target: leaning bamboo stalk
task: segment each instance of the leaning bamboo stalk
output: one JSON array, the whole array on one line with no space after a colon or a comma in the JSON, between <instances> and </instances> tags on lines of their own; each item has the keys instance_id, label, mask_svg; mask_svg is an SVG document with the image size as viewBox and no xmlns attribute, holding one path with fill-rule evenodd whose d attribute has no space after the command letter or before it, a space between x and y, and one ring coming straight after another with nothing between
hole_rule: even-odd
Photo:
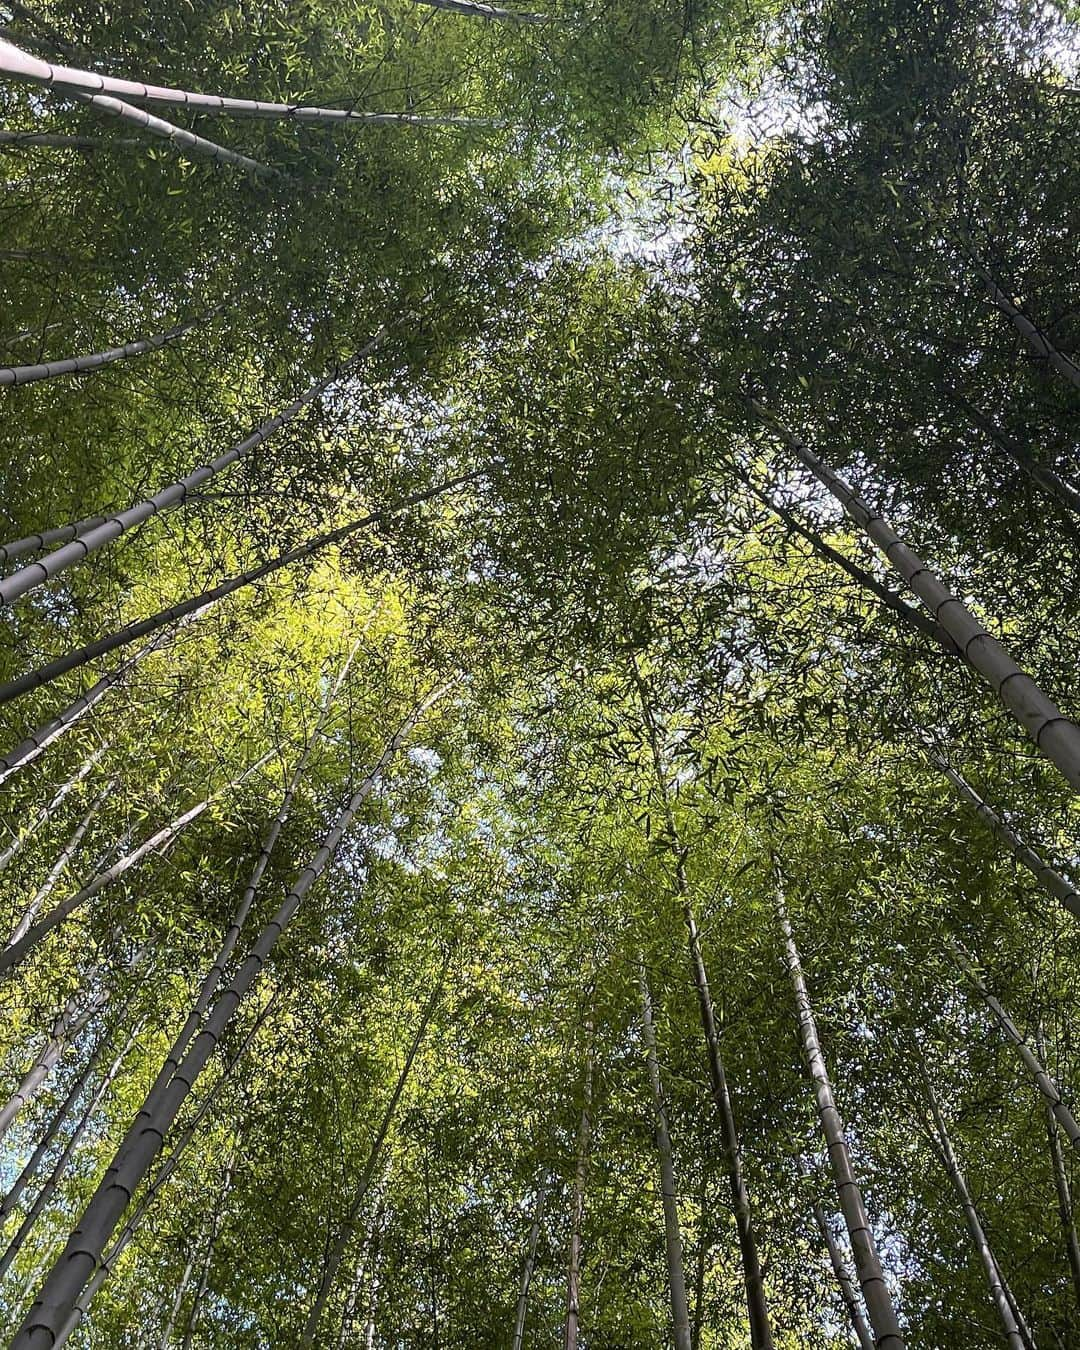
<instances>
[{"instance_id":1,"label":"leaning bamboo stalk","mask_svg":"<svg viewBox=\"0 0 1080 1350\"><path fill-rule=\"evenodd\" d=\"M377 1219L373 1240L371 1259L371 1271L364 1337L364 1350L375 1350L376 1318L380 1288L379 1275L379 1261L383 1232L382 1228Z\"/></svg>"},{"instance_id":2,"label":"leaning bamboo stalk","mask_svg":"<svg viewBox=\"0 0 1080 1350\"><path fill-rule=\"evenodd\" d=\"M414 0L414 2L425 6L485 20L527 24L541 24L549 22L549 17L543 14L511 10L473 0Z\"/></svg>"},{"instance_id":3,"label":"leaning bamboo stalk","mask_svg":"<svg viewBox=\"0 0 1080 1350\"><path fill-rule=\"evenodd\" d=\"M586 1183L592 1127L592 1106L594 1067L593 1018L591 1011L586 1026L587 1042L582 1107L578 1129L575 1171L571 1211L571 1226L567 1276L566 1310L564 1328L564 1350L578 1350L580 1318L581 1245Z\"/></svg>"},{"instance_id":4,"label":"leaning bamboo stalk","mask_svg":"<svg viewBox=\"0 0 1080 1350\"><path fill-rule=\"evenodd\" d=\"M131 1030L123 1047L98 1086L59 1155L48 1179L39 1192L0 1260L0 1280L4 1277L14 1262L41 1214L54 1195L66 1171L69 1162L91 1123L96 1112L109 1088L119 1072L140 1029L137 1025Z\"/></svg>"},{"instance_id":5,"label":"leaning bamboo stalk","mask_svg":"<svg viewBox=\"0 0 1080 1350\"><path fill-rule=\"evenodd\" d=\"M1080 1126L1063 1100L1057 1085L1031 1048L1015 1023L998 1000L984 984L970 959L956 942L946 939L946 950L980 996L1009 1041L1015 1048L1056 1120L1074 1148L1080 1149Z\"/></svg>"},{"instance_id":6,"label":"leaning bamboo stalk","mask_svg":"<svg viewBox=\"0 0 1080 1350\"><path fill-rule=\"evenodd\" d=\"M711 1092L720 1122L724 1161L729 1183L740 1248L752 1350L775 1350L749 1192L742 1165L742 1151L731 1094L722 1057L714 1008L685 866L685 851L681 845L662 760L658 730L647 688L635 661L631 660L630 671L639 699L666 831L674 850L675 889L680 904L687 937L688 952L706 1050Z\"/></svg>"},{"instance_id":7,"label":"leaning bamboo stalk","mask_svg":"<svg viewBox=\"0 0 1080 1350\"><path fill-rule=\"evenodd\" d=\"M1080 1242L1077 1235L1073 1202L1058 1133L1058 1123L1050 1101L1045 1101L1044 1106L1048 1143L1050 1153L1063 1240L1065 1246L1077 1308L1080 1309ZM1036 1032L1036 1048L1041 1061L1046 1064L1046 1052L1041 1025Z\"/></svg>"},{"instance_id":8,"label":"leaning bamboo stalk","mask_svg":"<svg viewBox=\"0 0 1080 1350\"><path fill-rule=\"evenodd\" d=\"M839 1288L852 1328L861 1350L875 1350L875 1342L860 1308L857 1291L848 1271L843 1255L820 1204L814 1203L815 1220L826 1247L834 1277Z\"/></svg>"},{"instance_id":9,"label":"leaning bamboo stalk","mask_svg":"<svg viewBox=\"0 0 1080 1350\"><path fill-rule=\"evenodd\" d=\"M24 1190L35 1177L47 1153L72 1111L77 1100L81 1097L107 1050L110 1038L109 1031L103 1031L98 1040L82 1071L74 1080L67 1094L55 1112L38 1142L32 1155L0 1203L0 1223L13 1211ZM130 994L117 1016L116 1022L121 1023L134 997Z\"/></svg>"},{"instance_id":10,"label":"leaning bamboo stalk","mask_svg":"<svg viewBox=\"0 0 1080 1350\"><path fill-rule=\"evenodd\" d=\"M247 437L219 456L151 496L105 519L103 523L80 532L73 540L0 581L0 603L9 603L57 576L126 532L160 513L182 506L192 492L213 477L240 461L277 431L291 422L335 382L347 374L382 341L385 331L381 332L349 360L312 384L301 396L281 412L263 422Z\"/></svg>"},{"instance_id":11,"label":"leaning bamboo stalk","mask_svg":"<svg viewBox=\"0 0 1080 1350\"><path fill-rule=\"evenodd\" d=\"M59 807L71 791L80 784L96 765L109 747L104 744L87 756L77 770L59 789L50 800L29 823L26 828L18 832L12 842L0 854L0 868L5 867L21 850L41 825L54 817Z\"/></svg>"},{"instance_id":12,"label":"leaning bamboo stalk","mask_svg":"<svg viewBox=\"0 0 1080 1350\"><path fill-rule=\"evenodd\" d=\"M236 909L231 917L220 947L203 979L193 1005L163 1062L136 1118L136 1123L152 1119L160 1096L168 1086L212 1002L235 950L266 869L271 859L280 834L288 820L295 798L328 719L333 704L347 677L360 645L359 640L352 648L335 680L326 689L315 724L294 769L277 812L260 845L260 851Z\"/></svg>"},{"instance_id":13,"label":"leaning bamboo stalk","mask_svg":"<svg viewBox=\"0 0 1080 1350\"><path fill-rule=\"evenodd\" d=\"M235 1144L226 1163L223 1184L217 1190L214 1211L205 1251L200 1278L187 1319L180 1350L190 1350L204 1299L209 1286L214 1252L219 1237L227 1203L232 1189L235 1165ZM163 1339L163 1350L167 1350L169 1342Z\"/></svg>"},{"instance_id":14,"label":"leaning bamboo stalk","mask_svg":"<svg viewBox=\"0 0 1080 1350\"><path fill-rule=\"evenodd\" d=\"M69 865L101 807L107 799L111 789L107 787L95 800L78 824L68 842L54 863L45 880L36 892L8 938L6 946L11 946L26 934L42 906Z\"/></svg>"},{"instance_id":15,"label":"leaning bamboo stalk","mask_svg":"<svg viewBox=\"0 0 1080 1350\"><path fill-rule=\"evenodd\" d=\"M152 853L168 849L193 821L203 814L219 796L240 786L248 777L266 764L274 756L272 750L224 786L200 801L151 835L134 849L95 875L91 881L53 908L0 952L0 975L16 967L35 946L76 911Z\"/></svg>"},{"instance_id":16,"label":"leaning bamboo stalk","mask_svg":"<svg viewBox=\"0 0 1080 1350\"><path fill-rule=\"evenodd\" d=\"M0 687L0 702L5 702L53 681L64 674L116 649L174 624L181 619L197 614L218 601L257 582L283 568L305 560L342 541L370 525L386 519L410 506L425 502L481 476L482 470L445 481L432 488L413 493L390 507L369 514L323 534L215 586L166 608L143 620L136 621L115 632Z\"/></svg>"},{"instance_id":17,"label":"leaning bamboo stalk","mask_svg":"<svg viewBox=\"0 0 1080 1350\"><path fill-rule=\"evenodd\" d=\"M1080 367L1054 345L1014 300L1003 292L989 271L975 259L974 264L975 270L996 307L1006 316L1035 352L1046 361L1076 388L1080 389Z\"/></svg>"},{"instance_id":18,"label":"leaning bamboo stalk","mask_svg":"<svg viewBox=\"0 0 1080 1350\"><path fill-rule=\"evenodd\" d=\"M1021 727L1074 788L1080 789L1080 726L1067 717L964 605L901 539L882 517L873 512L843 479L826 466L801 439L785 428L756 398L748 396L747 405L758 418L777 432L795 455L842 506L850 517L882 551L886 558L952 640L963 657L990 686Z\"/></svg>"},{"instance_id":19,"label":"leaning bamboo stalk","mask_svg":"<svg viewBox=\"0 0 1080 1350\"><path fill-rule=\"evenodd\" d=\"M81 693L58 714L36 729L13 749L0 757L0 786L18 770L26 767L40 756L47 748L85 717L106 695L121 684L143 659L164 647L172 634L165 631L109 672L104 673L86 692Z\"/></svg>"},{"instance_id":20,"label":"leaning bamboo stalk","mask_svg":"<svg viewBox=\"0 0 1080 1350\"><path fill-rule=\"evenodd\" d=\"M239 1048L229 1060L178 1138L119 1235L104 1257L93 1278L76 1304L56 1339L54 1350L58 1350L81 1324L93 1297L105 1282L123 1252L131 1242L154 1202L175 1171L193 1137L235 1069L254 1041L277 1001L276 990L270 997Z\"/></svg>"},{"instance_id":21,"label":"leaning bamboo stalk","mask_svg":"<svg viewBox=\"0 0 1080 1350\"><path fill-rule=\"evenodd\" d=\"M264 927L231 983L223 990L207 1020L172 1079L152 1120L129 1132L81 1216L74 1232L44 1281L13 1342L13 1350L53 1350L88 1281L93 1277L108 1243L137 1188L160 1151L166 1135L233 1018L268 961L281 934L285 931L304 899L332 861L354 817L426 711L447 691L444 685L423 700L388 741L378 759L337 816L310 862L302 869L276 913Z\"/></svg>"},{"instance_id":22,"label":"leaning bamboo stalk","mask_svg":"<svg viewBox=\"0 0 1080 1350\"><path fill-rule=\"evenodd\" d=\"M840 1205L847 1229L857 1274L878 1350L903 1350L904 1342L897 1315L881 1264L873 1231L853 1168L841 1117L836 1104L797 947L782 894L777 889L776 906L785 949L785 959L795 998L801 1042L814 1087L817 1107Z\"/></svg>"},{"instance_id":23,"label":"leaning bamboo stalk","mask_svg":"<svg viewBox=\"0 0 1080 1350\"><path fill-rule=\"evenodd\" d=\"M955 388L947 383L943 386L947 394L977 429L983 432L1005 457L1018 467L1040 488L1053 498L1073 516L1080 516L1080 491L1054 471L1039 462L1034 453L1017 439L1004 431Z\"/></svg>"},{"instance_id":24,"label":"leaning bamboo stalk","mask_svg":"<svg viewBox=\"0 0 1080 1350\"><path fill-rule=\"evenodd\" d=\"M62 90L95 109L116 117L156 138L165 140L172 149L188 159L207 159L213 162L240 168L260 178L286 179L287 175L250 157L240 153L115 97Z\"/></svg>"},{"instance_id":25,"label":"leaning bamboo stalk","mask_svg":"<svg viewBox=\"0 0 1080 1350\"><path fill-rule=\"evenodd\" d=\"M108 998L108 992L100 991L92 996L82 1013L76 1011L76 998L72 996L55 1019L46 1042L17 1088L0 1109L0 1141L4 1138L20 1112L32 1101L59 1060L66 1046L74 1040L104 1005Z\"/></svg>"},{"instance_id":26,"label":"leaning bamboo stalk","mask_svg":"<svg viewBox=\"0 0 1080 1350\"><path fill-rule=\"evenodd\" d=\"M450 127L491 127L493 119L444 115L428 116L404 113L379 113L210 95L116 78L44 61L0 38L0 72L65 92L80 91L95 95L115 95L127 100L169 104L199 112L300 122L379 126Z\"/></svg>"},{"instance_id":27,"label":"leaning bamboo stalk","mask_svg":"<svg viewBox=\"0 0 1080 1350\"><path fill-rule=\"evenodd\" d=\"M639 958L638 979L642 1008L642 1030L646 1051L647 1067L653 1101L654 1131L658 1154L665 1229L665 1245L675 1350L691 1350L691 1338L683 1259L682 1243L678 1212L674 1159L657 1051L657 1042L652 1010L652 1002L644 962Z\"/></svg>"},{"instance_id":28,"label":"leaning bamboo stalk","mask_svg":"<svg viewBox=\"0 0 1080 1350\"><path fill-rule=\"evenodd\" d=\"M998 839L1008 847L1018 863L1031 873L1052 898L1058 900L1073 916L1080 917L1080 893L1062 873L1050 865L1009 825L989 806L974 787L939 753L925 733L919 733L924 748L931 761L943 774Z\"/></svg>"},{"instance_id":29,"label":"leaning bamboo stalk","mask_svg":"<svg viewBox=\"0 0 1080 1350\"><path fill-rule=\"evenodd\" d=\"M523 1268L520 1282L511 1350L523 1350L526 1323L528 1312L529 1292L535 1267L537 1249L549 1182L546 1174L541 1177L537 1190Z\"/></svg>"},{"instance_id":30,"label":"leaning bamboo stalk","mask_svg":"<svg viewBox=\"0 0 1080 1350\"><path fill-rule=\"evenodd\" d=\"M804 523L790 510L756 485L749 473L733 462L732 469L754 497L783 523L789 532L797 535L806 541L814 553L843 570L851 579L868 592L904 623L919 630L951 655L958 654L951 641L938 624L920 609L910 605L871 574L829 544L820 533Z\"/></svg>"},{"instance_id":31,"label":"leaning bamboo stalk","mask_svg":"<svg viewBox=\"0 0 1080 1350\"><path fill-rule=\"evenodd\" d=\"M358 1257L352 1288L344 1309L338 1336L338 1350L346 1350L351 1343L353 1326L359 1309L366 1274L370 1285L376 1278L376 1265L378 1257L379 1230L383 1219L384 1202L381 1198L372 1215L361 1253Z\"/></svg>"},{"instance_id":32,"label":"leaning bamboo stalk","mask_svg":"<svg viewBox=\"0 0 1080 1350\"><path fill-rule=\"evenodd\" d=\"M148 338L127 343L121 346L65 359L29 365L0 367L0 386L19 386L62 375L87 373L113 363L154 351L178 339L205 322L205 317L200 317Z\"/></svg>"},{"instance_id":33,"label":"leaning bamboo stalk","mask_svg":"<svg viewBox=\"0 0 1080 1350\"><path fill-rule=\"evenodd\" d=\"M1004 1288L1000 1269L983 1227L952 1145L938 1100L925 1065L920 1053L919 1070L926 1098L930 1108L939 1157L961 1204L969 1234L985 1273L992 1302L997 1310L1006 1340L1011 1350L1026 1350L1025 1339L1021 1332L1012 1304Z\"/></svg>"},{"instance_id":34,"label":"leaning bamboo stalk","mask_svg":"<svg viewBox=\"0 0 1080 1350\"><path fill-rule=\"evenodd\" d=\"M196 1246L192 1243L180 1280L173 1294L169 1307L169 1311L158 1341L158 1350L168 1350L172 1343L173 1332L179 1312L194 1270L196 1255Z\"/></svg>"},{"instance_id":35,"label":"leaning bamboo stalk","mask_svg":"<svg viewBox=\"0 0 1080 1350\"><path fill-rule=\"evenodd\" d=\"M25 329L0 342L0 350L5 350L32 339L40 343L48 333L64 326L60 320L46 324L42 329ZM19 133L6 131L0 133L0 143L23 136L32 135L32 133Z\"/></svg>"},{"instance_id":36,"label":"leaning bamboo stalk","mask_svg":"<svg viewBox=\"0 0 1080 1350\"><path fill-rule=\"evenodd\" d=\"M357 1221L382 1158L382 1151L392 1125L395 1113L441 995L449 958L447 960L424 1009L370 1148L369 1154L348 1211L326 1259L319 1288L306 1320L300 1343L303 1348L315 1345L320 1322L342 1262L354 1235Z\"/></svg>"},{"instance_id":37,"label":"leaning bamboo stalk","mask_svg":"<svg viewBox=\"0 0 1080 1350\"><path fill-rule=\"evenodd\" d=\"M0 565L30 553L39 552L70 541L88 530L106 522L107 516L97 515L72 523L33 534L0 546Z\"/></svg>"}]
</instances>

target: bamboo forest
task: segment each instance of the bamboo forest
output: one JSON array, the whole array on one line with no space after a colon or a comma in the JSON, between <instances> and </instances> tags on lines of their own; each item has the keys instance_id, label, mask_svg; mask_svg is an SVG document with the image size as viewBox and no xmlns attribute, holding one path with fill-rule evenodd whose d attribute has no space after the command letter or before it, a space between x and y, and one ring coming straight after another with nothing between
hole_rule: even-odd
<instances>
[{"instance_id":1,"label":"bamboo forest","mask_svg":"<svg viewBox=\"0 0 1080 1350\"><path fill-rule=\"evenodd\" d=\"M1059 0L0 0L0 981L0 1342L17 1350L994 1350L1080 1350L1080 5Z\"/></svg>"}]
</instances>

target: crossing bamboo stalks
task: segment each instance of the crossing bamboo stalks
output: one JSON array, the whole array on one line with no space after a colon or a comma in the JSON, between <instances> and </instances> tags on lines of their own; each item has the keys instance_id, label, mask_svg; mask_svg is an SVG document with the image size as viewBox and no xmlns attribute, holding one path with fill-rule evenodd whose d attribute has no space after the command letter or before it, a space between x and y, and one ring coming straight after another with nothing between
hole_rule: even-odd
<instances>
[{"instance_id":1,"label":"crossing bamboo stalks","mask_svg":"<svg viewBox=\"0 0 1080 1350\"><path fill-rule=\"evenodd\" d=\"M0 702L5 702L53 681L64 674L114 650L196 614L237 591L250 586L281 569L307 559L377 522L384 520L409 507L432 499L480 476L478 472L459 476L436 486L410 495L389 508L371 513L328 532L217 585L162 610L146 619L137 621L106 637L97 640L39 669L0 687Z\"/></svg>"},{"instance_id":2,"label":"crossing bamboo stalks","mask_svg":"<svg viewBox=\"0 0 1080 1350\"><path fill-rule=\"evenodd\" d=\"M33 948L72 914L152 853L166 849L221 795L238 787L273 757L272 750L224 786L197 803L168 824L156 831L129 853L93 877L91 881L49 911L46 915L0 952L0 976L18 966Z\"/></svg>"},{"instance_id":3,"label":"crossing bamboo stalks","mask_svg":"<svg viewBox=\"0 0 1080 1350\"><path fill-rule=\"evenodd\" d=\"M782 893L777 889L776 908L785 947L785 959L795 998L802 1046L814 1086L816 1102L840 1205L849 1237L857 1276L863 1295L878 1350L903 1350L904 1342L895 1308L882 1268L873 1231L853 1168L841 1117L836 1104L797 947Z\"/></svg>"},{"instance_id":4,"label":"crossing bamboo stalks","mask_svg":"<svg viewBox=\"0 0 1080 1350\"><path fill-rule=\"evenodd\" d=\"M60 1059L65 1047L73 1042L105 1004L109 996L107 992L99 990L91 996L86 1007L81 1013L77 1011L77 999L72 995L54 1021L47 1041L16 1089L0 1109L0 1141L5 1136L19 1113L33 1100Z\"/></svg>"},{"instance_id":5,"label":"crossing bamboo stalks","mask_svg":"<svg viewBox=\"0 0 1080 1350\"><path fill-rule=\"evenodd\" d=\"M35 1177L50 1147L65 1124L75 1105L86 1089L108 1048L110 1041L109 1029L99 1035L93 1050L80 1074L75 1078L67 1094L54 1113L28 1161L0 1203L0 1223L13 1211L25 1189ZM130 994L114 1020L116 1025L121 1025L135 995Z\"/></svg>"},{"instance_id":6,"label":"crossing bamboo stalks","mask_svg":"<svg viewBox=\"0 0 1080 1350\"><path fill-rule=\"evenodd\" d=\"M963 1173L953 1148L939 1103L921 1054L919 1058L919 1070L930 1111L939 1156L960 1202L969 1234L985 1273L991 1298L998 1313L1005 1338L1010 1350L1028 1350L1028 1339L1022 1332L1011 1301L1005 1289L1000 1269L974 1204Z\"/></svg>"},{"instance_id":7,"label":"crossing bamboo stalks","mask_svg":"<svg viewBox=\"0 0 1080 1350\"><path fill-rule=\"evenodd\" d=\"M448 958L424 1009L370 1148L369 1155L344 1221L328 1253L318 1291L310 1309L301 1338L301 1345L306 1348L315 1344L319 1326L342 1262L355 1233L357 1222L382 1159L382 1151L390 1131L398 1104L408 1082L414 1064L441 996Z\"/></svg>"},{"instance_id":8,"label":"crossing bamboo stalks","mask_svg":"<svg viewBox=\"0 0 1080 1350\"><path fill-rule=\"evenodd\" d=\"M777 432L799 460L843 507L849 516L882 551L889 562L948 635L966 660L987 683L1040 750L1055 764L1072 787L1080 789L1080 726L1062 714L1059 708L1017 664L1002 644L993 638L968 609L878 515L798 437L782 426L756 398L748 395L747 404L756 417Z\"/></svg>"},{"instance_id":9,"label":"crossing bamboo stalks","mask_svg":"<svg viewBox=\"0 0 1080 1350\"><path fill-rule=\"evenodd\" d=\"M529 1291L535 1266L537 1249L548 1188L548 1177L543 1175L538 1185L520 1283L511 1348L511 1350L523 1350L526 1323L528 1312Z\"/></svg>"},{"instance_id":10,"label":"crossing bamboo stalks","mask_svg":"<svg viewBox=\"0 0 1080 1350\"><path fill-rule=\"evenodd\" d=\"M83 529L70 541L0 582L0 603L8 604L62 573L126 532L158 514L181 506L195 489L244 458L277 431L291 422L334 383L352 372L360 361L378 346L385 333L381 332L347 362L312 384L307 391L280 413L265 421L247 437L216 458L153 495L120 512L106 517L102 523Z\"/></svg>"},{"instance_id":11,"label":"crossing bamboo stalks","mask_svg":"<svg viewBox=\"0 0 1080 1350\"><path fill-rule=\"evenodd\" d=\"M674 1159L659 1063L651 997L644 962L639 959L638 978L642 1009L642 1027L654 1112L654 1131L658 1154L665 1229L665 1245L675 1350L691 1350L691 1338L683 1259L683 1253L678 1211Z\"/></svg>"},{"instance_id":12,"label":"crossing bamboo stalks","mask_svg":"<svg viewBox=\"0 0 1080 1350\"><path fill-rule=\"evenodd\" d=\"M861 1350L875 1350L874 1340L860 1307L857 1291L848 1271L843 1255L820 1204L814 1203L815 1221L826 1247L831 1267L842 1297L852 1328Z\"/></svg>"},{"instance_id":13,"label":"crossing bamboo stalks","mask_svg":"<svg viewBox=\"0 0 1080 1350\"><path fill-rule=\"evenodd\" d=\"M335 680L327 689L321 702L318 716L285 790L281 804L260 845L260 851L236 909L231 917L220 947L203 979L194 1002L159 1071L136 1118L136 1124L152 1119L160 1097L168 1086L214 998L236 947L282 830L287 822L297 793L326 725L335 699L343 686L361 643L362 637L352 648Z\"/></svg>"},{"instance_id":14,"label":"crossing bamboo stalks","mask_svg":"<svg viewBox=\"0 0 1080 1350\"><path fill-rule=\"evenodd\" d=\"M88 373L110 364L154 351L180 338L206 321L204 316L177 326L157 335L98 352L38 364L0 367L0 386L19 386L63 375Z\"/></svg>"},{"instance_id":15,"label":"crossing bamboo stalks","mask_svg":"<svg viewBox=\"0 0 1080 1350\"><path fill-rule=\"evenodd\" d=\"M65 1248L46 1277L13 1342L13 1350L54 1350L59 1334L65 1328L88 1281L93 1277L106 1248L134 1193L160 1151L166 1135L235 1014L266 965L281 934L285 931L309 891L333 860L349 826L381 776L427 710L444 694L449 686L441 686L420 703L385 746L381 755L347 803L339 811L318 850L300 873L275 915L265 925L230 984L223 990L162 1097L153 1119L129 1132L81 1216Z\"/></svg>"},{"instance_id":16,"label":"crossing bamboo stalks","mask_svg":"<svg viewBox=\"0 0 1080 1350\"><path fill-rule=\"evenodd\" d=\"M95 799L88 811L77 825L67 844L61 852L42 885L36 892L8 939L7 946L11 946L26 934L42 906L67 868L103 804L108 798L111 789L107 788Z\"/></svg>"},{"instance_id":17,"label":"crossing bamboo stalks","mask_svg":"<svg viewBox=\"0 0 1080 1350\"><path fill-rule=\"evenodd\" d=\"M971 960L957 942L946 939L946 950L982 999L1008 1040L1014 1047L1057 1122L1074 1148L1080 1149L1080 1126L1062 1099L1059 1089L1027 1042L1017 1026L998 1000L984 984Z\"/></svg>"},{"instance_id":18,"label":"crossing bamboo stalks","mask_svg":"<svg viewBox=\"0 0 1080 1350\"><path fill-rule=\"evenodd\" d=\"M205 113L301 122L340 124L353 126L452 127L468 128L493 126L493 119L440 115L362 112L350 109L331 108L211 95L111 77L67 66L48 63L0 38L0 73L66 92L74 90L96 95L118 96L126 100L167 104Z\"/></svg>"},{"instance_id":19,"label":"crossing bamboo stalks","mask_svg":"<svg viewBox=\"0 0 1080 1350\"><path fill-rule=\"evenodd\" d=\"M58 1350L82 1323L93 1297L106 1281L116 1263L138 1231L155 1201L175 1171L187 1148L233 1073L254 1042L260 1030L276 1004L278 995L276 990L270 997L239 1048L227 1063L172 1147L163 1163L71 1312L55 1341L53 1350Z\"/></svg>"}]
</instances>

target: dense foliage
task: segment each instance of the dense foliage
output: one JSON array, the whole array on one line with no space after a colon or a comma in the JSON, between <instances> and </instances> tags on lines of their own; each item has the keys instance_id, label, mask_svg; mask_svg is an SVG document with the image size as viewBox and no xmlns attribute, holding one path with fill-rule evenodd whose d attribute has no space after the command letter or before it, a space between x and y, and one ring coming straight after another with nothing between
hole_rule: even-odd
<instances>
[{"instance_id":1,"label":"dense foliage","mask_svg":"<svg viewBox=\"0 0 1080 1350\"><path fill-rule=\"evenodd\" d=\"M927 3L558 0L535 11L468 0L122 3L7 0L0 14L0 848L7 944L0 950L0 1323L13 1347L361 1347L754 1350L1080 1347L1077 1124L1080 718L1080 198L1077 194L1080 45L1073 8L1018 0Z\"/></svg>"}]
</instances>

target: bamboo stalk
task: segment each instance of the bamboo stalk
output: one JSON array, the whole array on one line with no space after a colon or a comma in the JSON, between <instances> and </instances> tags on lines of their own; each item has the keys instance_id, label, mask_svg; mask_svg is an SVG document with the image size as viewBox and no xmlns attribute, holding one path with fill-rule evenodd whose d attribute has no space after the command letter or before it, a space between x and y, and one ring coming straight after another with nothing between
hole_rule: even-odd
<instances>
[{"instance_id":1,"label":"bamboo stalk","mask_svg":"<svg viewBox=\"0 0 1080 1350\"><path fill-rule=\"evenodd\" d=\"M724 1162L728 1177L740 1248L750 1326L752 1350L775 1350L749 1195L742 1168L741 1147L731 1095L721 1054L714 1009L685 867L685 853L680 843L661 756L659 736L647 688L635 661L631 660L630 671L639 699L666 829L674 850L675 891L679 899L687 935L688 951L706 1049L711 1091L720 1121Z\"/></svg>"},{"instance_id":2,"label":"bamboo stalk","mask_svg":"<svg viewBox=\"0 0 1080 1350\"><path fill-rule=\"evenodd\" d=\"M85 374L110 364L154 351L180 338L205 321L204 317L174 327L160 334L97 352L38 364L0 367L0 386L20 386L46 379L69 374ZM3 589L0 589L0 600L4 599Z\"/></svg>"},{"instance_id":3,"label":"bamboo stalk","mask_svg":"<svg viewBox=\"0 0 1080 1350\"><path fill-rule=\"evenodd\" d=\"M841 1209L849 1237L857 1274L878 1350L903 1350L904 1342L895 1308L882 1268L873 1232L852 1164L841 1117L836 1104L797 947L782 894L778 888L776 895L776 907L785 948L785 958L797 1006L800 1037L814 1087L818 1111Z\"/></svg>"},{"instance_id":4,"label":"bamboo stalk","mask_svg":"<svg viewBox=\"0 0 1080 1350\"><path fill-rule=\"evenodd\" d=\"M802 440L781 425L757 399L748 395L747 404L756 417L778 432L797 458L840 503L851 518L882 551L889 562L950 637L966 661L989 684L1009 712L1039 748L1055 764L1072 787L1080 789L1080 726L1062 714L1059 708L1016 663L1004 646L989 634L962 601L952 594L924 561L907 546L882 517L873 512L841 477L832 471Z\"/></svg>"},{"instance_id":5,"label":"bamboo stalk","mask_svg":"<svg viewBox=\"0 0 1080 1350\"><path fill-rule=\"evenodd\" d=\"M536 1260L536 1256L544 1209L549 1183L545 1173L538 1185L524 1263L520 1282L511 1350L523 1350L528 1309L529 1292Z\"/></svg>"},{"instance_id":6,"label":"bamboo stalk","mask_svg":"<svg viewBox=\"0 0 1080 1350\"><path fill-rule=\"evenodd\" d=\"M112 77L67 66L49 63L24 51L0 38L0 71L11 76L54 88L60 92L79 91L95 95L116 95L126 100L163 103L205 113L264 118L275 120L367 126L457 127L462 128L490 127L496 124L493 119L444 115L428 116L405 113L379 113L210 95Z\"/></svg>"},{"instance_id":7,"label":"bamboo stalk","mask_svg":"<svg viewBox=\"0 0 1080 1350\"><path fill-rule=\"evenodd\" d=\"M570 1239L567 1272L566 1309L564 1324L564 1350L577 1350L580 1330L580 1296L582 1229L592 1125L592 1109L594 1066L594 1016L591 1010L586 1023L587 1040L582 1105L578 1129L574 1182L572 1194Z\"/></svg>"},{"instance_id":8,"label":"bamboo stalk","mask_svg":"<svg viewBox=\"0 0 1080 1350\"><path fill-rule=\"evenodd\" d=\"M646 1053L648 1073L653 1100L655 1141L657 1146L665 1227L665 1245L675 1350L691 1350L691 1337L677 1199L673 1152L660 1072L651 998L644 963L639 957L638 977L642 1008L642 1027Z\"/></svg>"},{"instance_id":9,"label":"bamboo stalk","mask_svg":"<svg viewBox=\"0 0 1080 1350\"><path fill-rule=\"evenodd\" d=\"M918 1064L938 1146L939 1156L960 1202L971 1240L985 1273L992 1302L997 1310L1005 1338L1011 1350L1029 1350L1010 1299L1004 1287L1002 1276L996 1257L989 1243L952 1145L943 1116L924 1061L920 1052Z\"/></svg>"},{"instance_id":10,"label":"bamboo stalk","mask_svg":"<svg viewBox=\"0 0 1080 1350\"><path fill-rule=\"evenodd\" d=\"M825 1243L831 1266L855 1335L861 1350L875 1350L875 1342L860 1308L857 1293L836 1239L819 1203L815 1203L813 1208L816 1223Z\"/></svg>"}]
</instances>

